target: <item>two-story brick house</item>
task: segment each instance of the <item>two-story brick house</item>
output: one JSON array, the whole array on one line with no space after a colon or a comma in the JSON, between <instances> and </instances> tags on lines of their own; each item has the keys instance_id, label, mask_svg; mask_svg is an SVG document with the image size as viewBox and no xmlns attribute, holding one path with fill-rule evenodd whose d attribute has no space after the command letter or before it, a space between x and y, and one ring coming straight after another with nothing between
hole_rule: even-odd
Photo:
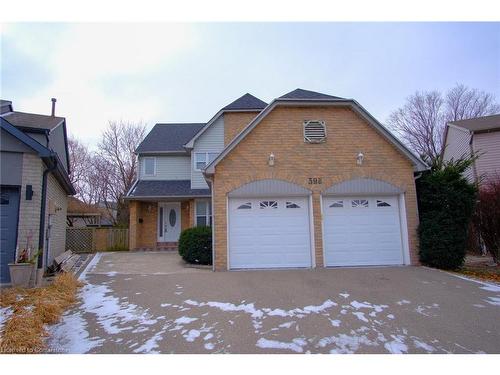
<instances>
[{"instance_id":1,"label":"two-story brick house","mask_svg":"<svg viewBox=\"0 0 500 375\"><path fill-rule=\"evenodd\" d=\"M213 229L214 270L235 269L414 264L418 263L416 230L418 222L414 174L427 166L355 101L305 90L297 89L274 100L269 104L247 94L222 109L206 124L157 124L137 149L140 167L139 177L127 196L130 203L130 245L132 249L146 248L175 247L181 230L196 225L210 225Z\"/></svg>"}]
</instances>

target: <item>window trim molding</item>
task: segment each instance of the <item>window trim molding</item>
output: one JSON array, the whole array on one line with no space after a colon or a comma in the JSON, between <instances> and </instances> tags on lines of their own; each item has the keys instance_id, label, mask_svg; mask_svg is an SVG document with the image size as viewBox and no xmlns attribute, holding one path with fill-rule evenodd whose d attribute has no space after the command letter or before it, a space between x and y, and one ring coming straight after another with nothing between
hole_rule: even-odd
<instances>
[{"instance_id":1,"label":"window trim molding","mask_svg":"<svg viewBox=\"0 0 500 375\"><path fill-rule=\"evenodd\" d=\"M152 177L156 176L157 172L157 158L154 156L146 156L148 157L143 157L143 176L146 177ZM153 174L150 174L146 173L146 160L148 159L152 159L153 161Z\"/></svg>"}]
</instances>

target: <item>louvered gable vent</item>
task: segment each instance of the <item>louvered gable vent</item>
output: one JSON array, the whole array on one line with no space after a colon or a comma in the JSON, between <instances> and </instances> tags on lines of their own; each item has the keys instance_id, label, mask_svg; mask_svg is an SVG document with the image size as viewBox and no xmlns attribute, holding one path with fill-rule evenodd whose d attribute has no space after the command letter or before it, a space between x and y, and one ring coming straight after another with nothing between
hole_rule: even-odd
<instances>
[{"instance_id":1,"label":"louvered gable vent","mask_svg":"<svg viewBox=\"0 0 500 375\"><path fill-rule=\"evenodd\" d=\"M324 121L314 120L310 120L308 121L304 121L304 141L310 143L318 143L325 142L326 138L326 129Z\"/></svg>"}]
</instances>

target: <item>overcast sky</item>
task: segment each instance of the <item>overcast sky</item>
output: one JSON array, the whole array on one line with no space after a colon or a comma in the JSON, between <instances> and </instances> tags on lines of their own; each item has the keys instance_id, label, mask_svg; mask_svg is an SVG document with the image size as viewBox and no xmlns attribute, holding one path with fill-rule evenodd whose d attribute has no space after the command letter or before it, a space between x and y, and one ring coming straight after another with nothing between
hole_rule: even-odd
<instances>
[{"instance_id":1,"label":"overcast sky","mask_svg":"<svg viewBox=\"0 0 500 375\"><path fill-rule=\"evenodd\" d=\"M298 87L357 100L381 122L385 122L390 112L404 103L405 98L416 90L445 90L459 83L494 93L500 101L500 23L324 23L170 24L46 24L4 24L1 30L1 98L13 101L15 110L29 112L50 114L50 97L57 97L57 115L66 117L69 133L90 145L94 145L108 120L144 121L150 127L158 122L206 122L222 107L247 92L267 102Z\"/></svg>"}]
</instances>

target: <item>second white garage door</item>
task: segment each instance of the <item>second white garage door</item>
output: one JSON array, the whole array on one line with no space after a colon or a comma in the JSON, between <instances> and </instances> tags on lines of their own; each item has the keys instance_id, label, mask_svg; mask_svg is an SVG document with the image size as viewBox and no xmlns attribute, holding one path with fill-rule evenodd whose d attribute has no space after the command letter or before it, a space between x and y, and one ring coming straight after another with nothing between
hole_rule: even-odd
<instances>
[{"instance_id":1,"label":"second white garage door","mask_svg":"<svg viewBox=\"0 0 500 375\"><path fill-rule=\"evenodd\" d=\"M324 224L324 235L325 261L326 266L390 265L398 265L403 264L400 217L397 196L391 197L383 196L379 197L361 196L359 197L345 197L323 198Z\"/></svg>"},{"instance_id":2,"label":"second white garage door","mask_svg":"<svg viewBox=\"0 0 500 375\"><path fill-rule=\"evenodd\" d=\"M309 207L307 197L292 197L290 198L250 198L246 199L238 198L229 198L229 263L231 269L311 267L310 232Z\"/></svg>"}]
</instances>

